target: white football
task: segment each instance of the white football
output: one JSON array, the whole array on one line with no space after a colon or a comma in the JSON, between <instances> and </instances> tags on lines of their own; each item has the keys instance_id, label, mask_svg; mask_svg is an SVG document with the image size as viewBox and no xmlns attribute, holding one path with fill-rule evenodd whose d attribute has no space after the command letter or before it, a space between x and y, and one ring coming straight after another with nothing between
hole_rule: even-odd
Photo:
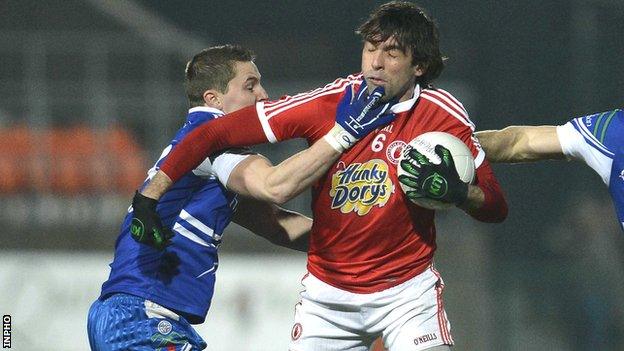
<instances>
[{"instance_id":1,"label":"white football","mask_svg":"<svg viewBox=\"0 0 624 351\"><path fill-rule=\"evenodd\" d=\"M460 139L448 133L442 132L427 132L415 138L406 146L401 154L397 168L397 175L410 175L400 167L400 162L404 157L408 151L414 148L429 159L433 164L439 164L441 161L440 157L435 153L435 145L441 145L449 150L453 158L460 179L466 183L472 183L474 179L475 169L474 159L470 150ZM451 208L454 205L431 199L422 198L411 201L419 206L430 209L438 210ZM399 183L404 193L415 189L400 182Z\"/></svg>"}]
</instances>

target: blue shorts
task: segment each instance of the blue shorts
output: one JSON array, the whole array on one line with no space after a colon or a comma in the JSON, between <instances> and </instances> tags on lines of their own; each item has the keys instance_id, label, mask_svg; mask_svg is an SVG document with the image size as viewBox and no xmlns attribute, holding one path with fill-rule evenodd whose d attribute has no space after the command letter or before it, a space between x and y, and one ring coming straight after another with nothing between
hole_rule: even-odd
<instances>
[{"instance_id":1,"label":"blue shorts","mask_svg":"<svg viewBox=\"0 0 624 351\"><path fill-rule=\"evenodd\" d=\"M92 305L89 311L87 324L88 334L91 350L95 351L148 350L175 351L188 351L203 350L207 344L184 318L158 305L139 297L126 294L114 294L103 300L96 300Z\"/></svg>"}]
</instances>

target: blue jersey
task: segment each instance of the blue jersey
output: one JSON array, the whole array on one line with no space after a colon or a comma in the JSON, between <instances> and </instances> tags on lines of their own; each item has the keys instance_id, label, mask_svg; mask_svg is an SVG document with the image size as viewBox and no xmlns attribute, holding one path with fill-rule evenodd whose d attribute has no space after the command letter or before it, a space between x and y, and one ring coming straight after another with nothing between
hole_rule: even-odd
<instances>
[{"instance_id":1,"label":"blue jersey","mask_svg":"<svg viewBox=\"0 0 624 351\"><path fill-rule=\"evenodd\" d=\"M595 114L574 119L557 129L558 137L565 155L574 158L581 159L599 174L609 189L617 214L619 221L624 231L624 112L619 109Z\"/></svg>"},{"instance_id":2,"label":"blue jersey","mask_svg":"<svg viewBox=\"0 0 624 351\"><path fill-rule=\"evenodd\" d=\"M209 308L214 291L215 275L218 265L217 249L221 241L224 229L230 222L236 203L236 195L226 190L219 179L225 184L231 170L246 156L230 153L225 153L207 160L197 168L183 177L160 199L157 209L164 226L171 228L175 233L171 243L163 252L143 244L138 243L131 237L129 229L133 212L128 213L123 222L120 234L116 242L114 260L110 265L111 271L109 278L102 286L101 299L115 293L126 293L147 299L176 312L194 324L203 322ZM150 177L155 174L159 166L166 158L171 149L196 127L222 115L221 111L206 107L197 107L190 110L185 124L177 133L170 145L165 149L154 167L149 172Z\"/></svg>"}]
</instances>

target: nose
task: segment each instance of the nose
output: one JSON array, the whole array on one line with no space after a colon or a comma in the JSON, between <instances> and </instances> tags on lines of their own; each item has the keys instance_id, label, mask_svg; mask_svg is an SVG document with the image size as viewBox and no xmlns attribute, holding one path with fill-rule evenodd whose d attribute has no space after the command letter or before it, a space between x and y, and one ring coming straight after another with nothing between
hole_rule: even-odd
<instances>
[{"instance_id":1,"label":"nose","mask_svg":"<svg viewBox=\"0 0 624 351\"><path fill-rule=\"evenodd\" d=\"M371 64L372 68L376 70L379 70L384 68L384 60L383 51L381 50L376 50L372 53L372 57Z\"/></svg>"},{"instance_id":2,"label":"nose","mask_svg":"<svg viewBox=\"0 0 624 351\"><path fill-rule=\"evenodd\" d=\"M260 85L259 85L256 90L256 100L259 101L267 100L268 99L268 95L265 89Z\"/></svg>"}]
</instances>

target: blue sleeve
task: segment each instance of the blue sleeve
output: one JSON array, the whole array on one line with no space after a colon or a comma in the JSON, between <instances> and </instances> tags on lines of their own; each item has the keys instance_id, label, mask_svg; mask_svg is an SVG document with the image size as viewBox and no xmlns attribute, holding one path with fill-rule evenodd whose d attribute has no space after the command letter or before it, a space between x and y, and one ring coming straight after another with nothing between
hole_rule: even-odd
<instances>
[{"instance_id":1,"label":"blue sleeve","mask_svg":"<svg viewBox=\"0 0 624 351\"><path fill-rule=\"evenodd\" d=\"M608 156L612 157L615 151L624 146L624 112L618 109L608 111L585 116L574 119L572 123L579 133L583 136L587 143L602 151Z\"/></svg>"},{"instance_id":2,"label":"blue sleeve","mask_svg":"<svg viewBox=\"0 0 624 351\"><path fill-rule=\"evenodd\" d=\"M609 191L611 195L620 225L624 231L624 145L616 151L613 161L612 169L609 187Z\"/></svg>"}]
</instances>

